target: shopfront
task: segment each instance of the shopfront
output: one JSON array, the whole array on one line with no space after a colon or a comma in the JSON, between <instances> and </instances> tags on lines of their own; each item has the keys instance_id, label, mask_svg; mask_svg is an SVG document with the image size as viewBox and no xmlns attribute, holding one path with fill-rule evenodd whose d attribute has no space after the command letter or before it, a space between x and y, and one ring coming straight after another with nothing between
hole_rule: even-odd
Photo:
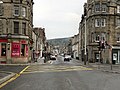
<instances>
[{"instance_id":1,"label":"shopfront","mask_svg":"<svg viewBox=\"0 0 120 90\"><path fill-rule=\"evenodd\" d=\"M120 47L113 47L112 52L112 63L115 64L120 64Z\"/></svg>"},{"instance_id":2,"label":"shopfront","mask_svg":"<svg viewBox=\"0 0 120 90\"><path fill-rule=\"evenodd\" d=\"M29 49L28 40L24 40L12 39L7 40L9 39L0 39L0 48L1 46L0 51L0 63L27 63L28 61L29 53Z\"/></svg>"}]
</instances>

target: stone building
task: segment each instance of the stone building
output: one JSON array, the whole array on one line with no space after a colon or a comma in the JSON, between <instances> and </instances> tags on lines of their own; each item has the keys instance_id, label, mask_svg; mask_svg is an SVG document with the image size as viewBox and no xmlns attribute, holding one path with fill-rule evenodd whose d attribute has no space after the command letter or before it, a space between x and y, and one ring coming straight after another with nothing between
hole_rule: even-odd
<instances>
[{"instance_id":1,"label":"stone building","mask_svg":"<svg viewBox=\"0 0 120 90\"><path fill-rule=\"evenodd\" d=\"M33 20L33 0L0 0L0 63L25 63L31 60L31 52L30 47L31 49L33 41L32 38Z\"/></svg>"},{"instance_id":2,"label":"stone building","mask_svg":"<svg viewBox=\"0 0 120 90\"><path fill-rule=\"evenodd\" d=\"M102 61L100 62L107 63L120 64L120 0L87 0L87 3L85 3L84 8L84 15L83 13L79 28L80 35L80 39L81 43L80 44L81 58L84 58L85 44L84 46L86 40L86 46L87 50L86 50L88 54L87 55L87 60L90 62L97 62ZM87 39L85 40L85 34ZM85 32L86 29L86 34ZM98 47L100 46L101 48Z\"/></svg>"},{"instance_id":3,"label":"stone building","mask_svg":"<svg viewBox=\"0 0 120 90\"><path fill-rule=\"evenodd\" d=\"M79 34L75 35L72 37L72 50L73 58L79 59L77 58L79 58L79 54L78 50L79 52L78 46L79 48Z\"/></svg>"},{"instance_id":4,"label":"stone building","mask_svg":"<svg viewBox=\"0 0 120 90\"><path fill-rule=\"evenodd\" d=\"M45 28L39 28L37 27L33 29L33 31L35 35L33 38L34 38L34 42L33 51L34 49L37 55L38 53L41 58L42 56L43 51L46 47L45 48L46 42Z\"/></svg>"}]
</instances>

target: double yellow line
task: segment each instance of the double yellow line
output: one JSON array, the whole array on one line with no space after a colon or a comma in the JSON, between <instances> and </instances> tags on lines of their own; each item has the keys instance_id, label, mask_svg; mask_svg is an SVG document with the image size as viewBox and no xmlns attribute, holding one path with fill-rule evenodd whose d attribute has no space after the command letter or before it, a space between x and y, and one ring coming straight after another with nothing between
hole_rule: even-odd
<instances>
[{"instance_id":1,"label":"double yellow line","mask_svg":"<svg viewBox=\"0 0 120 90\"><path fill-rule=\"evenodd\" d=\"M0 85L0 88L4 87L6 85L10 82L11 82L19 77L25 70L29 68L29 66L25 67L20 73L14 75L16 76L14 76L5 82Z\"/></svg>"}]
</instances>

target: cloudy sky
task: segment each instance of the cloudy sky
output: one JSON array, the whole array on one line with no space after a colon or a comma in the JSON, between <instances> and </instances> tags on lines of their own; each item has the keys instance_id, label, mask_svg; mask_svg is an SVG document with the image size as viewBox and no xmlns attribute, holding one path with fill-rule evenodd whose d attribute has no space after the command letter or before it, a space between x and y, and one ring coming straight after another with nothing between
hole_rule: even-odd
<instances>
[{"instance_id":1,"label":"cloudy sky","mask_svg":"<svg viewBox=\"0 0 120 90\"><path fill-rule=\"evenodd\" d=\"M45 31L47 39L60 38L69 37L74 35L78 33L79 23L81 19L81 15L83 14L83 7L84 3L88 0L34 0L33 12L34 14L33 19L34 27L41 27L45 28Z\"/></svg>"}]
</instances>

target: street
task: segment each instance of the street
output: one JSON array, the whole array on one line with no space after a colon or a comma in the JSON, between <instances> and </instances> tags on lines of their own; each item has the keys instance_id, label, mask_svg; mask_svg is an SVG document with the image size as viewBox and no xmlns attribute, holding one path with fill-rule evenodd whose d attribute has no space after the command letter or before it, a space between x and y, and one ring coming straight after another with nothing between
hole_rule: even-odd
<instances>
[{"instance_id":1,"label":"street","mask_svg":"<svg viewBox=\"0 0 120 90\"><path fill-rule=\"evenodd\" d=\"M118 74L109 73L96 70L95 70L91 68L87 68L82 66L78 63L73 60L72 60L69 62L65 62L63 61L63 57L58 57L56 61L50 61L53 63L47 64L38 64L30 65L30 67L26 70L17 78L0 89L1 90L119 90L120 86L119 84L120 82L120 75Z\"/></svg>"}]
</instances>

